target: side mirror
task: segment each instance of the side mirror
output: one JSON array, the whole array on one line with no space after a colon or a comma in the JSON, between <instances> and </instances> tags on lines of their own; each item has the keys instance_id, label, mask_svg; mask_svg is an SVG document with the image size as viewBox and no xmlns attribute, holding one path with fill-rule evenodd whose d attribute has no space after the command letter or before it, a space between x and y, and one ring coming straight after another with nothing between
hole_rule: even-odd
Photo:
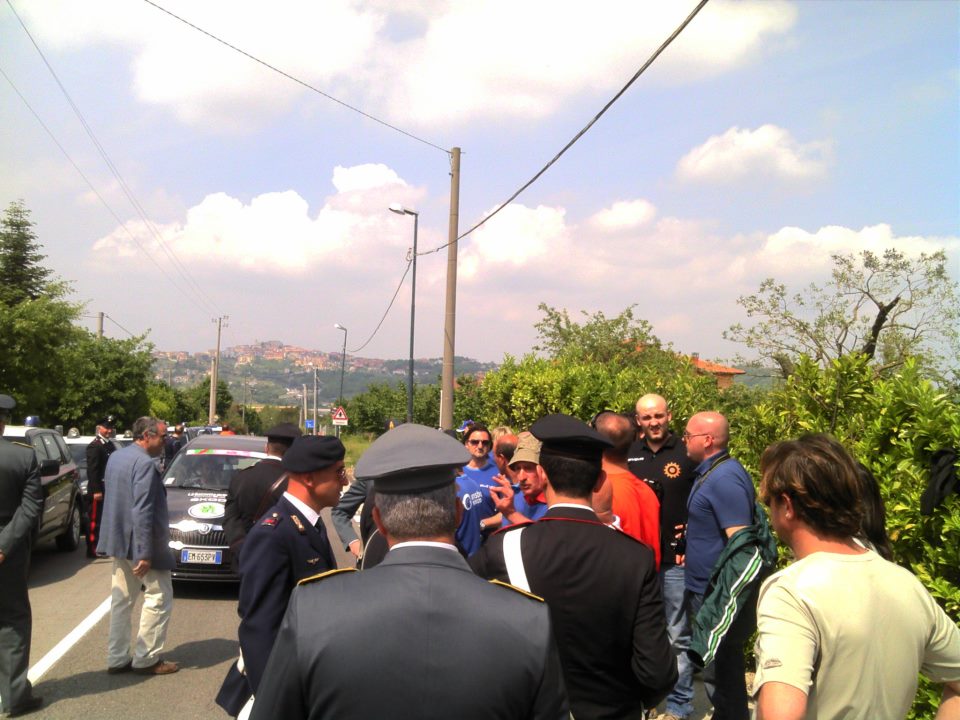
<instances>
[{"instance_id":1,"label":"side mirror","mask_svg":"<svg viewBox=\"0 0 960 720\"><path fill-rule=\"evenodd\" d=\"M40 474L43 476L53 475L58 473L60 468L60 461L53 459L48 459L40 462L39 467Z\"/></svg>"}]
</instances>

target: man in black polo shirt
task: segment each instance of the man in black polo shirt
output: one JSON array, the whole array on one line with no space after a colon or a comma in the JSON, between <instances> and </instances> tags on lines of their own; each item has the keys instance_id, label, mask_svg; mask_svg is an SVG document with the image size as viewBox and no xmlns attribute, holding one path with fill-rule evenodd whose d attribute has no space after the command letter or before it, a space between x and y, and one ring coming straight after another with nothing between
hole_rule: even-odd
<instances>
[{"instance_id":1,"label":"man in black polo shirt","mask_svg":"<svg viewBox=\"0 0 960 720\"><path fill-rule=\"evenodd\" d=\"M666 713L663 718L687 718L693 713L693 667L686 653L690 643L691 624L684 607L684 567L677 557L683 555L684 550L682 542L678 545L678 537L685 529L687 521L687 499L693 484L697 464L687 456L685 446L680 437L670 432L669 425L672 417L665 399L657 394L645 394L636 403L636 419L642 435L628 450L628 467L635 475L651 485L660 498L661 557L660 576L662 594L667 621L668 636L678 662L678 681L666 699Z\"/></svg>"}]
</instances>

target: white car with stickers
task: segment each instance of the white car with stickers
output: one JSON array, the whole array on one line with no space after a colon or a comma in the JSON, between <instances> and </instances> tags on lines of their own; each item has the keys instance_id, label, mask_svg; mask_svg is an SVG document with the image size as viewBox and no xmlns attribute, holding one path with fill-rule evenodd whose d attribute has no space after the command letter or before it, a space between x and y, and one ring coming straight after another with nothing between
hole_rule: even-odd
<instances>
[{"instance_id":1,"label":"white car with stickers","mask_svg":"<svg viewBox=\"0 0 960 720\"><path fill-rule=\"evenodd\" d=\"M254 465L265 457L266 437L244 436L200 435L188 443L177 455L163 477L170 518L170 547L176 564L172 573L174 580L193 580L236 582L240 579L232 569L230 549L226 541L223 525L227 493L231 480L237 472Z\"/></svg>"}]
</instances>

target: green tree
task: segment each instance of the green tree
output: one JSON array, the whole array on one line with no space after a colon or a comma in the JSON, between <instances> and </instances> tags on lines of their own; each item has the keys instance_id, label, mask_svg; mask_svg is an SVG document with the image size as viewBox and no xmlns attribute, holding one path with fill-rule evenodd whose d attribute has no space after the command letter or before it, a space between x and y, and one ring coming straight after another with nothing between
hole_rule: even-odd
<instances>
[{"instance_id":1,"label":"green tree","mask_svg":"<svg viewBox=\"0 0 960 720\"><path fill-rule=\"evenodd\" d=\"M647 321L634 318L632 305L614 317L609 319L601 311L591 315L581 310L586 320L581 324L571 320L566 309L558 310L541 302L537 307L545 316L534 325L539 337L539 344L533 348L554 359L569 358L581 362L613 362L636 358L646 347L653 346L659 347L660 341L653 335L652 327Z\"/></svg>"},{"instance_id":2,"label":"green tree","mask_svg":"<svg viewBox=\"0 0 960 720\"><path fill-rule=\"evenodd\" d=\"M384 382L371 384L365 392L357 394L346 403L345 407L350 423L348 430L352 433L373 433L378 435L383 433L391 420L400 423L405 422L407 407L407 394L405 382L399 381L394 384ZM439 418L439 387L435 385L414 385L414 422L430 426L437 426Z\"/></svg>"},{"instance_id":3,"label":"green tree","mask_svg":"<svg viewBox=\"0 0 960 720\"><path fill-rule=\"evenodd\" d=\"M199 384L185 390L184 395L192 419L202 424L206 424L209 412L210 376L206 376ZM216 414L221 418L225 418L233 399L226 383L222 380L218 380L215 404Z\"/></svg>"},{"instance_id":4,"label":"green tree","mask_svg":"<svg viewBox=\"0 0 960 720\"><path fill-rule=\"evenodd\" d=\"M945 251L939 251L910 258L899 250L891 249L880 255L866 250L856 255L834 254L831 280L823 286L812 284L802 292L790 294L785 285L770 278L764 281L755 295L739 297L738 302L756 323L749 327L737 323L723 333L726 339L742 343L777 365L784 378L792 374L800 355L804 353L824 368L833 360L852 353L862 353L882 372L900 367L911 355L928 368L936 368L942 374L955 364L960 345L960 301L956 284L947 273Z\"/></svg>"},{"instance_id":5,"label":"green tree","mask_svg":"<svg viewBox=\"0 0 960 720\"><path fill-rule=\"evenodd\" d=\"M46 294L50 294L47 281L52 272L40 264L45 256L40 253L36 235L33 230L34 224L30 219L30 211L26 209L22 200L9 203L0 222L0 302L9 306L28 300L34 300ZM62 287L60 292L52 293L56 295L62 295Z\"/></svg>"},{"instance_id":6,"label":"green tree","mask_svg":"<svg viewBox=\"0 0 960 720\"><path fill-rule=\"evenodd\" d=\"M93 427L97 420L108 414L115 414L126 427L130 427L135 419L149 413L151 406L148 388L151 384L152 368L151 346L143 336L126 339L99 338L82 329L62 351L68 370L64 383L58 390L59 401L54 414L63 424Z\"/></svg>"},{"instance_id":7,"label":"green tree","mask_svg":"<svg viewBox=\"0 0 960 720\"><path fill-rule=\"evenodd\" d=\"M188 405L183 392L161 381L151 380L146 387L149 401L149 415L166 420L173 425L192 418L193 411Z\"/></svg>"}]
</instances>

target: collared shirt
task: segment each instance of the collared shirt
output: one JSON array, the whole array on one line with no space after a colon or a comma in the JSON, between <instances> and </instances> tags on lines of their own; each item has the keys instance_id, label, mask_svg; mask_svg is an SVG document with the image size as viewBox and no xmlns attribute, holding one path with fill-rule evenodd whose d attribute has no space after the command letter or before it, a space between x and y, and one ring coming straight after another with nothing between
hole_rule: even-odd
<instances>
[{"instance_id":1,"label":"collared shirt","mask_svg":"<svg viewBox=\"0 0 960 720\"><path fill-rule=\"evenodd\" d=\"M448 543L432 541L405 541L394 545L389 549L392 551L399 548L410 547L432 547L450 550L458 554L460 553L454 545Z\"/></svg>"},{"instance_id":2,"label":"collared shirt","mask_svg":"<svg viewBox=\"0 0 960 720\"><path fill-rule=\"evenodd\" d=\"M284 491L283 495L304 517L311 525L316 526L317 522L321 515L311 508L302 501L289 493Z\"/></svg>"}]
</instances>

